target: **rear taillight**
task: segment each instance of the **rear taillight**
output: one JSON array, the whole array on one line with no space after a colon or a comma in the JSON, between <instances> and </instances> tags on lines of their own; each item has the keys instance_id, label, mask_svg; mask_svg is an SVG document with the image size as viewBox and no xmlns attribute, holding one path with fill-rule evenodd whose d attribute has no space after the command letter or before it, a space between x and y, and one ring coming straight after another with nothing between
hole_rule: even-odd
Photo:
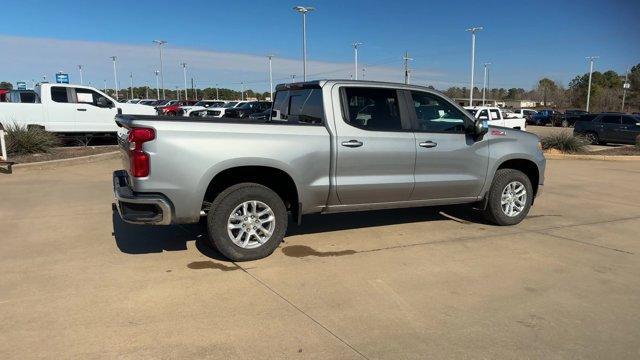
<instances>
[{"instance_id":1,"label":"rear taillight","mask_svg":"<svg viewBox=\"0 0 640 360\"><path fill-rule=\"evenodd\" d=\"M142 150L142 146L144 143L155 139L155 130L148 128L134 128L129 131L128 140L130 144L129 154L130 162L130 169L133 177L147 177L150 172L150 158L148 154Z\"/></svg>"}]
</instances>

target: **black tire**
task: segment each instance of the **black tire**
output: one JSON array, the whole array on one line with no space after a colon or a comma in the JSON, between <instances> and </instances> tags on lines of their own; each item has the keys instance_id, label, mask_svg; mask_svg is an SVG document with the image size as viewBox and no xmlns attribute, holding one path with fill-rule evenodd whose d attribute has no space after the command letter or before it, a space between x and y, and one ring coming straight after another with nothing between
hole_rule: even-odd
<instances>
[{"instance_id":1,"label":"black tire","mask_svg":"<svg viewBox=\"0 0 640 360\"><path fill-rule=\"evenodd\" d=\"M287 228L288 218L287 211L283 201L274 191L262 185L254 183L241 183L232 186L220 193L213 202L207 216L207 227L211 243L219 252L232 261L246 261L260 259L268 256L275 251L283 239ZM272 209L275 219L275 224L272 234L265 243L255 248L243 248L235 244L229 235L227 229L228 222L232 212L236 207L244 202L254 200L262 202Z\"/></svg>"},{"instance_id":2,"label":"black tire","mask_svg":"<svg viewBox=\"0 0 640 360\"><path fill-rule=\"evenodd\" d=\"M585 134L585 138L593 145L596 145L600 143L599 137L598 137L597 133L593 132L588 132Z\"/></svg>"},{"instance_id":3,"label":"black tire","mask_svg":"<svg viewBox=\"0 0 640 360\"><path fill-rule=\"evenodd\" d=\"M533 200L533 189L529 178L521 171L513 169L499 169L496 173L489 191L486 196L488 197L487 205L484 211L485 218L490 222L501 226L518 224L527 216ZM501 203L502 193L506 186L515 180L524 185L526 192L526 198L524 207L518 215L514 216L508 216L502 209Z\"/></svg>"}]
</instances>

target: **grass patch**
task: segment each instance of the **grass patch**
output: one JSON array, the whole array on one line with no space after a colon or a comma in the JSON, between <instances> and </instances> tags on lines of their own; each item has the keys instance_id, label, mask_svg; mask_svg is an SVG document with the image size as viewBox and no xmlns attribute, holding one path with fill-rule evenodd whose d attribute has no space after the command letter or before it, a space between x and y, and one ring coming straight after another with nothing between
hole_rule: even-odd
<instances>
[{"instance_id":1,"label":"grass patch","mask_svg":"<svg viewBox=\"0 0 640 360\"><path fill-rule=\"evenodd\" d=\"M12 124L14 125L8 125L5 130L6 134L7 153L15 155L20 155L42 153L47 153L54 147L59 146L61 143L57 136L39 127L28 127L24 125Z\"/></svg>"},{"instance_id":2,"label":"grass patch","mask_svg":"<svg viewBox=\"0 0 640 360\"><path fill-rule=\"evenodd\" d=\"M585 151L586 147L590 143L584 137L576 136L570 133L566 132L560 132L560 133L549 135L542 138L541 142L543 150L555 149L560 151L564 153L576 153Z\"/></svg>"}]
</instances>

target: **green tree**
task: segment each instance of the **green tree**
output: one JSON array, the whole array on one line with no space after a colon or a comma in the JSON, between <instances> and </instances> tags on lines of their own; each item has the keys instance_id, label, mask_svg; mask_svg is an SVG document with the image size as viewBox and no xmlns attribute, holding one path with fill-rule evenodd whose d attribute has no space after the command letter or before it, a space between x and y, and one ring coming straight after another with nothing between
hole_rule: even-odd
<instances>
[{"instance_id":1,"label":"green tree","mask_svg":"<svg viewBox=\"0 0 640 360\"><path fill-rule=\"evenodd\" d=\"M5 90L12 90L13 88L13 87L12 83L4 81L3 81L1 82L0 83L0 89Z\"/></svg>"}]
</instances>

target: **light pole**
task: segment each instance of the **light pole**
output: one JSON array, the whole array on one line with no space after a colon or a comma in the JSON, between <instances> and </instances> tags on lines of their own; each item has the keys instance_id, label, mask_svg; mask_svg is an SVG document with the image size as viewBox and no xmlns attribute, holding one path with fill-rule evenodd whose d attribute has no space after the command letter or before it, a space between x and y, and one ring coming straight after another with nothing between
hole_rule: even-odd
<instances>
[{"instance_id":1,"label":"light pole","mask_svg":"<svg viewBox=\"0 0 640 360\"><path fill-rule=\"evenodd\" d=\"M79 64L81 65L78 65L79 72L80 78L80 85L83 85L83 65Z\"/></svg>"},{"instance_id":2,"label":"light pole","mask_svg":"<svg viewBox=\"0 0 640 360\"><path fill-rule=\"evenodd\" d=\"M159 78L159 70L156 70L154 71L156 79L157 100L160 100L160 95Z\"/></svg>"},{"instance_id":3,"label":"light pole","mask_svg":"<svg viewBox=\"0 0 640 360\"><path fill-rule=\"evenodd\" d=\"M410 58L408 52L409 51L405 51L405 55L403 56L404 66L404 76L405 80L404 82L405 84L409 84L410 82L410 71L408 65L408 61L414 60L412 59L414 58Z\"/></svg>"},{"instance_id":4,"label":"light pole","mask_svg":"<svg viewBox=\"0 0 640 360\"><path fill-rule=\"evenodd\" d=\"M164 101L165 97L164 81L163 62L162 49L163 45L167 43L167 41L161 40L153 40L153 42L157 44L159 49L160 61L160 73L161 79L160 77L161 82L162 92L162 98Z\"/></svg>"},{"instance_id":5,"label":"light pole","mask_svg":"<svg viewBox=\"0 0 640 360\"><path fill-rule=\"evenodd\" d=\"M302 14L303 24L303 35L302 33L303 41L303 81L306 81L306 70L307 66L306 61L307 56L306 51L306 17L307 13L308 13L315 10L315 8L311 7L295 6L293 9L298 12Z\"/></svg>"},{"instance_id":6,"label":"light pole","mask_svg":"<svg viewBox=\"0 0 640 360\"><path fill-rule=\"evenodd\" d=\"M292 81L293 84L295 82L295 78L296 76L297 75L293 74L291 76L290 74Z\"/></svg>"},{"instance_id":7,"label":"light pole","mask_svg":"<svg viewBox=\"0 0 640 360\"><path fill-rule=\"evenodd\" d=\"M185 101L186 100L188 100L187 85L186 68L187 64L184 62L180 63L180 64L183 68L184 86Z\"/></svg>"},{"instance_id":8,"label":"light pole","mask_svg":"<svg viewBox=\"0 0 640 360\"><path fill-rule=\"evenodd\" d=\"M358 80L358 48L361 44L362 45L364 44L360 42L356 42L352 44L352 45L354 49L354 65L355 73L354 71L355 76L355 80Z\"/></svg>"},{"instance_id":9,"label":"light pole","mask_svg":"<svg viewBox=\"0 0 640 360\"><path fill-rule=\"evenodd\" d=\"M104 81L104 93L107 94L107 83L106 79L102 81Z\"/></svg>"},{"instance_id":10,"label":"light pole","mask_svg":"<svg viewBox=\"0 0 640 360\"><path fill-rule=\"evenodd\" d=\"M273 85L272 66L272 59L274 55L268 55L269 65L269 73L270 91L270 98L272 102L273 100Z\"/></svg>"},{"instance_id":11,"label":"light pole","mask_svg":"<svg viewBox=\"0 0 640 360\"><path fill-rule=\"evenodd\" d=\"M130 89L131 99L135 98L134 97L133 86L133 75L134 74L130 73Z\"/></svg>"},{"instance_id":12,"label":"light pole","mask_svg":"<svg viewBox=\"0 0 640 360\"><path fill-rule=\"evenodd\" d=\"M590 64L589 76L588 89L586 107L586 111L589 112L590 99L591 87L593 68L594 60L599 58L599 56L589 56L591 57L586 57L587 60L589 60Z\"/></svg>"},{"instance_id":13,"label":"light pole","mask_svg":"<svg viewBox=\"0 0 640 360\"><path fill-rule=\"evenodd\" d=\"M119 89L118 84L117 71L116 66L117 56L111 56L110 59L112 59L113 63L114 76L115 90L115 98L117 102L118 100L118 95Z\"/></svg>"},{"instance_id":14,"label":"light pole","mask_svg":"<svg viewBox=\"0 0 640 360\"><path fill-rule=\"evenodd\" d=\"M626 97L626 92L630 85L628 82L628 77L629 69L628 67L625 76L625 80L623 86L623 92L622 103L621 112L624 112L625 101Z\"/></svg>"},{"instance_id":15,"label":"light pole","mask_svg":"<svg viewBox=\"0 0 640 360\"><path fill-rule=\"evenodd\" d=\"M216 88L216 100L219 100L219 94L218 92L219 88L218 84L219 85L218 83L215 84Z\"/></svg>"},{"instance_id":16,"label":"light pole","mask_svg":"<svg viewBox=\"0 0 640 360\"><path fill-rule=\"evenodd\" d=\"M244 101L244 82L241 82L241 100Z\"/></svg>"},{"instance_id":17,"label":"light pole","mask_svg":"<svg viewBox=\"0 0 640 360\"><path fill-rule=\"evenodd\" d=\"M473 98L474 82L475 60L475 46L476 32L484 29L482 28L484 27L473 27L466 30L467 31L472 33L472 42L471 65L471 72L470 89L469 106L473 106Z\"/></svg>"},{"instance_id":18,"label":"light pole","mask_svg":"<svg viewBox=\"0 0 640 360\"><path fill-rule=\"evenodd\" d=\"M488 86L488 66L492 64L490 63L484 63L484 77L483 86L482 99L482 103L483 107L485 105L486 95L486 90Z\"/></svg>"},{"instance_id":19,"label":"light pole","mask_svg":"<svg viewBox=\"0 0 640 360\"><path fill-rule=\"evenodd\" d=\"M366 80L365 79L366 68L364 66L362 69L362 80Z\"/></svg>"}]
</instances>

